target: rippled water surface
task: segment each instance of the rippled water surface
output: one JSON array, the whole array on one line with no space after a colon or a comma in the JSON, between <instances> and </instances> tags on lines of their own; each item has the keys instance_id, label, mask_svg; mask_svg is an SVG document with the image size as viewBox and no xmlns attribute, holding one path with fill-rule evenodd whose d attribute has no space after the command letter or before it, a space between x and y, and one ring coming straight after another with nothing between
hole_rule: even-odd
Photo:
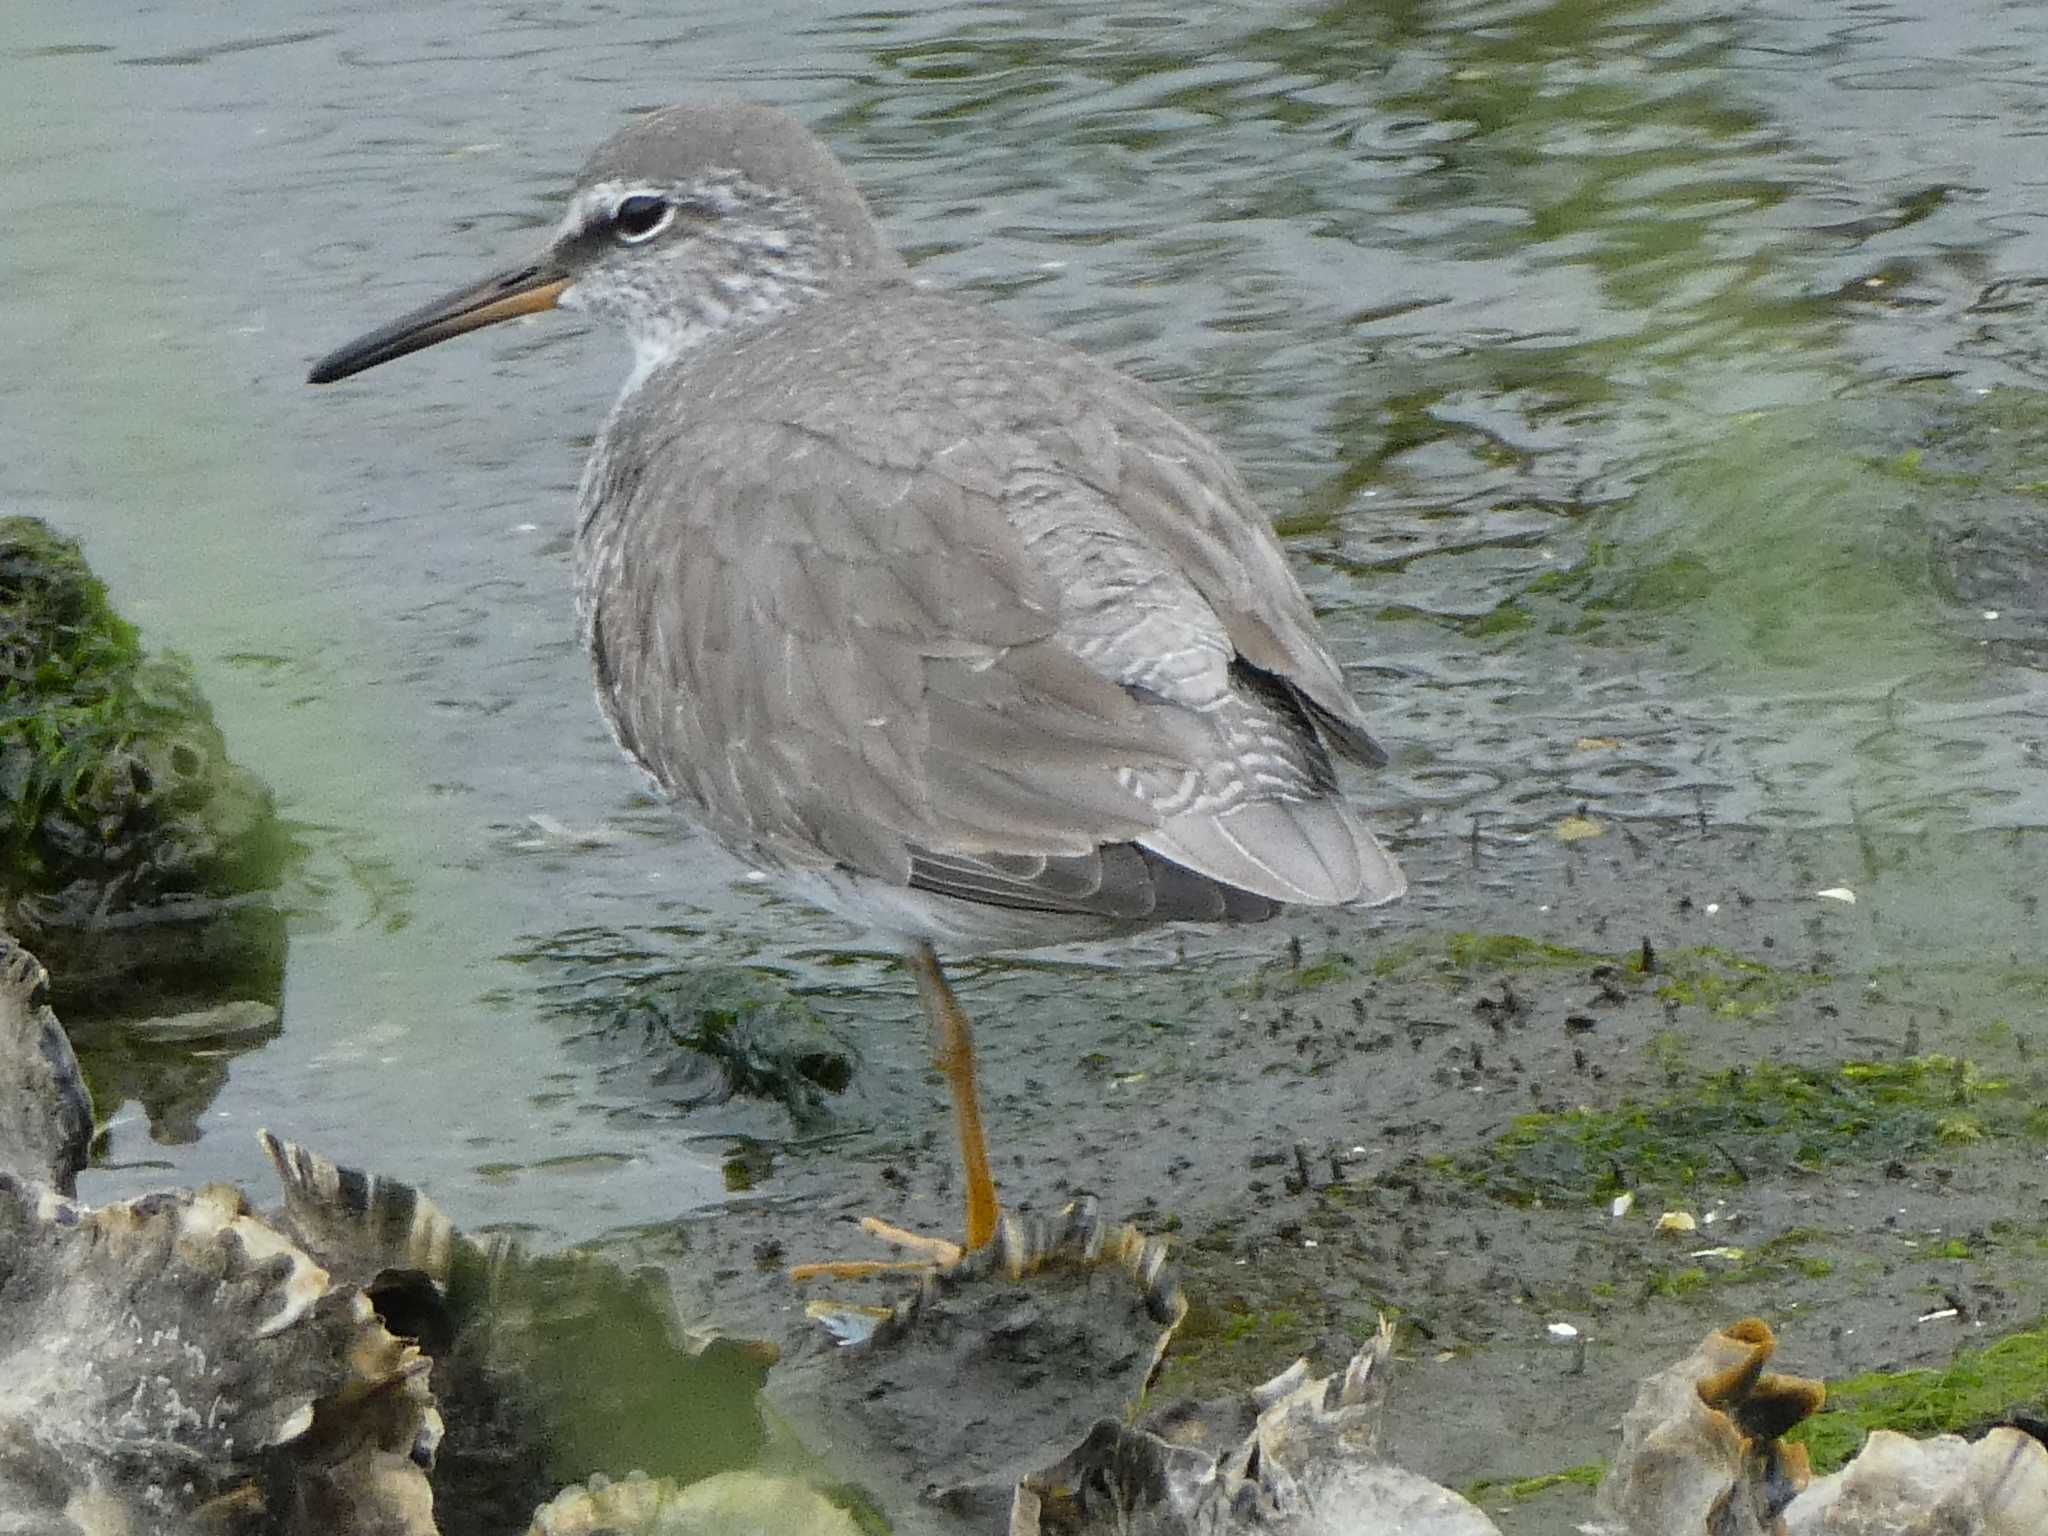
<instances>
[{"instance_id":1,"label":"rippled water surface","mask_svg":"<svg viewBox=\"0 0 2048 1536\"><path fill-rule=\"evenodd\" d=\"M1963 834L2048 822L2040 556L1993 592L1942 575L1943 524L1911 476L1922 422L2048 382L2048 230L2039 147L2048 124L2048 19L2036 4L1774 4L936 5L856 12L765 0L649 20L617 8L280 1L255 12L17 1L1 51L0 502L73 530L149 640L191 653L237 756L270 781L312 850L297 882L282 1036L237 1060L191 1142L161 1145L122 1107L95 1197L178 1179L260 1178L252 1127L273 1121L338 1158L423 1179L462 1224L524 1225L550 1241L653 1222L723 1200L731 1135L786 1136L787 1119L758 1106L682 1113L578 1007L629 977L735 959L784 970L862 1050L848 1122L921 1127L933 1113L907 984L830 921L766 895L640 790L601 732L572 632L567 521L582 455L627 364L621 344L563 315L503 328L322 392L301 379L328 347L536 244L583 154L637 106L731 92L793 109L842 153L923 275L1154 380L1230 447L1280 523L1394 766L1361 788L1418 878L1399 925L1455 915L1469 838L1531 862L1559 856L1544 830L1566 813ZM1969 878L1960 853L1897 910L1902 955L2008 951L2028 939L2009 914L1958 933L1941 901ZM1061 1004L1027 973L985 969L966 988L990 1032ZM1164 944L1138 947L1082 992L1140 988ZM1242 963L1245 940L1191 940L1220 969ZM2040 492L2006 476L2005 513Z\"/></svg>"}]
</instances>

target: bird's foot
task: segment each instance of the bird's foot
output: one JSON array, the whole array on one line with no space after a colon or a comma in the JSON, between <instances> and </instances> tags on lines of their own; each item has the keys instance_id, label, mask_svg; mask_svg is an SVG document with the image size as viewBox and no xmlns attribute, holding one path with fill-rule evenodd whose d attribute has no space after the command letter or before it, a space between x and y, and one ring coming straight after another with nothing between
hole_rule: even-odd
<instances>
[{"instance_id":1,"label":"bird's foot","mask_svg":"<svg viewBox=\"0 0 2048 1536\"><path fill-rule=\"evenodd\" d=\"M1139 1356L1104 1344L1103 1326L1129 1341L1148 1343L1141 1375L1125 1383L1132 1388L1149 1378L1186 1309L1162 1239L1147 1237L1132 1226L1104 1222L1093 1199L1083 1198L1053 1213L1004 1213L991 1240L945 1263L944 1245L918 1244L932 1259L900 1268L922 1269L913 1291L889 1308L820 1299L807 1304L806 1314L832 1342L868 1357L878 1352L900 1364L935 1350L927 1365L936 1380L961 1369L955 1350L977 1348L967 1340L1012 1337L1020 1327L1035 1338L1060 1336L1066 1343L1046 1346L1049 1357L1069 1358L1070 1348L1105 1349L1122 1363L1109 1370L1120 1379ZM1032 1296L1028 1322L1019 1322L1016 1284L1028 1283ZM805 1266L808 1273L840 1274L839 1266ZM1033 1344L1017 1358L1032 1356Z\"/></svg>"},{"instance_id":2,"label":"bird's foot","mask_svg":"<svg viewBox=\"0 0 2048 1536\"><path fill-rule=\"evenodd\" d=\"M823 1300L809 1302L805 1313L843 1345L898 1336L933 1308L950 1305L947 1298L976 1293L990 1281L1018 1281L1057 1269L1073 1276L1120 1270L1134 1283L1147 1311L1170 1334L1186 1308L1166 1261L1166 1244L1129 1226L1103 1223L1093 1200L1086 1197L1047 1215L1002 1213L989 1242L966 1247L913 1234L870 1218L861 1223L866 1231L925 1257L907 1260L830 1262L795 1266L788 1273L797 1281L826 1277L838 1279L909 1273L920 1275L916 1292L891 1308Z\"/></svg>"},{"instance_id":3,"label":"bird's foot","mask_svg":"<svg viewBox=\"0 0 2048 1536\"><path fill-rule=\"evenodd\" d=\"M790 1266L788 1278L797 1283L823 1278L844 1280L865 1278L880 1274L926 1273L956 1267L967 1251L961 1244L913 1232L867 1216L859 1223L864 1231L890 1245L922 1257L893 1260L855 1260L812 1262Z\"/></svg>"}]
</instances>

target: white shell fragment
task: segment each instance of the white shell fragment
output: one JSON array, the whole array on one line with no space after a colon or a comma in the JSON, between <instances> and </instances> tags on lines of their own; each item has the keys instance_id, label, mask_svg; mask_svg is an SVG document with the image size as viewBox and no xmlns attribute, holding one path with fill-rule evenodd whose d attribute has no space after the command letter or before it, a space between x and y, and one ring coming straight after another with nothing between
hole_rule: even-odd
<instances>
[{"instance_id":1,"label":"white shell fragment","mask_svg":"<svg viewBox=\"0 0 2048 1536\"><path fill-rule=\"evenodd\" d=\"M1830 900L1849 905L1856 905L1857 898L1853 890L1847 887L1838 886L1824 889L1815 893L1817 898Z\"/></svg>"},{"instance_id":2,"label":"white shell fragment","mask_svg":"<svg viewBox=\"0 0 2048 1536\"><path fill-rule=\"evenodd\" d=\"M1248 1435L1215 1451L1104 1419L1068 1455L1017 1484L1009 1515L1008 1536L1360 1536L1499 1536L1498 1528L1464 1497L1384 1459L1375 1444L1393 1343L1393 1329L1383 1321L1379 1331L1353 1358L1340 1377L1311 1377L1305 1360L1246 1394L1258 1413Z\"/></svg>"},{"instance_id":3,"label":"white shell fragment","mask_svg":"<svg viewBox=\"0 0 2048 1536\"><path fill-rule=\"evenodd\" d=\"M597 1475L586 1485L569 1488L536 1511L527 1536L858 1536L862 1529L851 1514L802 1481L749 1471L730 1471L681 1486L669 1478L651 1479L639 1472L616 1482Z\"/></svg>"},{"instance_id":4,"label":"white shell fragment","mask_svg":"<svg viewBox=\"0 0 2048 1536\"><path fill-rule=\"evenodd\" d=\"M1923 1440L1884 1430L1872 1431L1859 1455L1840 1471L1816 1480L1785 1512L1786 1536L2025 1536L2048 1530L2048 1448L2017 1429L1999 1426L1974 1442L1950 1434Z\"/></svg>"}]
</instances>

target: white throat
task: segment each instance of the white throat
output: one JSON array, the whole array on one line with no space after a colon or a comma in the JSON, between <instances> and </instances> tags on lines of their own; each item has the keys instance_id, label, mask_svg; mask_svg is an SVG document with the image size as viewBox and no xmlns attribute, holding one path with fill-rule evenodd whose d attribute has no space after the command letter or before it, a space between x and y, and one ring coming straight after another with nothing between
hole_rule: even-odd
<instances>
[{"instance_id":1,"label":"white throat","mask_svg":"<svg viewBox=\"0 0 2048 1536\"><path fill-rule=\"evenodd\" d=\"M621 399L635 392L651 374L691 349L701 345L725 326L706 323L694 315L652 327L636 326L631 334L634 361L632 370L621 389Z\"/></svg>"}]
</instances>

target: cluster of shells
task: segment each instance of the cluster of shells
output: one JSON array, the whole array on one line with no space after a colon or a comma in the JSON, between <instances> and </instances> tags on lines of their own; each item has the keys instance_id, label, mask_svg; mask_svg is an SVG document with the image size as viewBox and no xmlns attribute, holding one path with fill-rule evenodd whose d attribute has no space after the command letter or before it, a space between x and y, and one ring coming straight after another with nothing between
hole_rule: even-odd
<instances>
[{"instance_id":1,"label":"cluster of shells","mask_svg":"<svg viewBox=\"0 0 2048 1536\"><path fill-rule=\"evenodd\" d=\"M10 940L0 944L0 1056L8 1065L0 1127L0 1423L0 1529L99 1533L288 1531L408 1533L433 1531L427 1469L442 1435L425 1355L386 1329L362 1286L341 1282L278 1223L258 1216L240 1191L223 1185L158 1193L89 1209L72 1197L91 1131L89 1104L66 1038L43 1000L48 981L39 964ZM287 1186L325 1180L338 1190L341 1172L282 1143L266 1139Z\"/></svg>"},{"instance_id":2,"label":"cluster of shells","mask_svg":"<svg viewBox=\"0 0 2048 1536\"><path fill-rule=\"evenodd\" d=\"M261 1215L239 1190L217 1185L88 1207L71 1198L91 1130L90 1109L64 1034L45 1004L43 969L11 940L0 944L0 1536L438 1536L443 1528L512 1530L529 1516L529 1536L847 1536L888 1529L875 1512L797 1476L733 1469L698 1478L600 1477L550 1495L513 1490L513 1514L435 1505L435 1469L477 1408L461 1387L465 1367L516 1376L521 1358L501 1337L550 1325L511 1282L524 1260L513 1250L468 1240L410 1185L352 1171L265 1133L262 1142L285 1191L281 1209ZM932 1528L1040 1536L1500 1536L1470 1501L1388 1461L1378 1447L1395 1335L1385 1324L1340 1373L1316 1378L1303 1361L1247 1393L1130 1420L1185 1309L1157 1241L1100 1221L1085 1203L1040 1220L1007 1219L996 1244L927 1279L910 1301L879 1317L835 1316L806 1386L832 1399L850 1438L878 1402L932 1464L919 1472ZM1630 1413L1587 1536L2037 1536L2048 1529L2048 1449L2015 1429L1921 1441L1879 1432L1844 1470L1816 1480L1784 1433L1822 1403L1820 1384L1768 1371L1776 1341L1752 1319L1711 1335L1687 1358L1646 1380ZM1002 1382L1003 1434L970 1423L941 1395L944 1418L911 1424L912 1403L887 1403L891 1381L960 1382L1000 1358L1024 1326L1049 1330L1077 1362L1104 1365L1050 1418L1024 1381ZM394 1324L431 1315L465 1271L496 1316L462 1322L470 1345ZM1018 1296L1045 1297L1022 1319Z\"/></svg>"}]
</instances>

